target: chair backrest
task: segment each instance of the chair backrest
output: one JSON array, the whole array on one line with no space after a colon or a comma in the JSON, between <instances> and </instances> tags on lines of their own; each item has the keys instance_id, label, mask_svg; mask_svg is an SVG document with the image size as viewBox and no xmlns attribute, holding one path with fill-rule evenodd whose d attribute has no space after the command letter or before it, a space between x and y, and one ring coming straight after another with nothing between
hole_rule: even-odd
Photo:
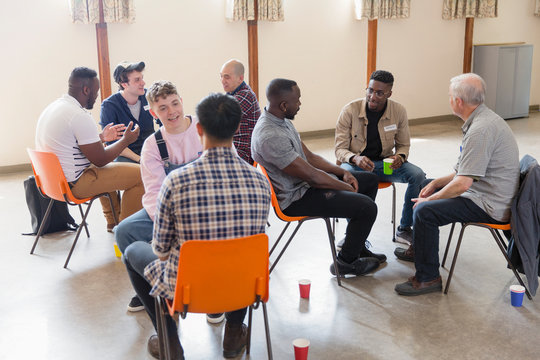
<instances>
[{"instance_id":1,"label":"chair backrest","mask_svg":"<svg viewBox=\"0 0 540 360\"><path fill-rule=\"evenodd\" d=\"M258 234L251 236L235 239L221 240L193 240L183 243L180 250L178 273L174 299L169 306L169 311L172 316L174 312L213 313L219 313L237 310L256 303L258 299L265 302L268 300L269 265L268 244L268 238L266 234Z\"/></svg>"},{"instance_id":2,"label":"chair backrest","mask_svg":"<svg viewBox=\"0 0 540 360\"><path fill-rule=\"evenodd\" d=\"M57 156L51 152L40 151L29 149L27 149L31 162L36 182L36 184L44 195L59 201L66 201L64 195L71 201L79 200L73 196L70 189Z\"/></svg>"},{"instance_id":3,"label":"chair backrest","mask_svg":"<svg viewBox=\"0 0 540 360\"><path fill-rule=\"evenodd\" d=\"M290 222L294 221L298 221L302 220L306 218L305 216L294 217L285 215L281 210L280 206L271 181L269 176L265 168L260 164L258 164L259 167L262 173L264 174L268 181L271 191L271 203L273 207L277 217L284 221Z\"/></svg>"}]
</instances>

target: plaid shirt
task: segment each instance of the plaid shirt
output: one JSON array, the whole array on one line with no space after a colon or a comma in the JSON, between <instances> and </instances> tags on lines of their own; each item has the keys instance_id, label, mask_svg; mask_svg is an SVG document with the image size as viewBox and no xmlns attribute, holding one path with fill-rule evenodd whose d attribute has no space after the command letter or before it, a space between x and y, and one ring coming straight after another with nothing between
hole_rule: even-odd
<instances>
[{"instance_id":1,"label":"plaid shirt","mask_svg":"<svg viewBox=\"0 0 540 360\"><path fill-rule=\"evenodd\" d=\"M146 267L144 274L152 287L150 295L173 299L177 275L180 248L183 242L191 240L211 240L230 239L264 233L268 215L271 196L268 181L256 169L240 159L231 148L213 148L204 152L200 158L180 169L173 171L165 180L161 188L158 200L152 244L154 252L158 257L168 257L167 261L155 260Z\"/></svg>"},{"instance_id":2,"label":"plaid shirt","mask_svg":"<svg viewBox=\"0 0 540 360\"><path fill-rule=\"evenodd\" d=\"M234 96L239 103L242 111L242 116L238 132L234 135L233 142L239 156L250 164L253 164L254 161L251 156L251 138L253 129L261 114L260 107L255 94L249 86L243 81L230 95Z\"/></svg>"}]
</instances>

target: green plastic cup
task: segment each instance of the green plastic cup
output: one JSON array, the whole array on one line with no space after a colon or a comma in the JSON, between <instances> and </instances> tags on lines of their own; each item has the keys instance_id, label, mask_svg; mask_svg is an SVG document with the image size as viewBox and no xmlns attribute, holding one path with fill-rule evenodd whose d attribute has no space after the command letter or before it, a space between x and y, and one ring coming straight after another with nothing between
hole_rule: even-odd
<instances>
[{"instance_id":1,"label":"green plastic cup","mask_svg":"<svg viewBox=\"0 0 540 360\"><path fill-rule=\"evenodd\" d=\"M383 173L386 175L392 175L393 171L394 170L390 167L393 163L393 159L391 158L385 158L383 161L383 165L384 165L383 169Z\"/></svg>"}]
</instances>

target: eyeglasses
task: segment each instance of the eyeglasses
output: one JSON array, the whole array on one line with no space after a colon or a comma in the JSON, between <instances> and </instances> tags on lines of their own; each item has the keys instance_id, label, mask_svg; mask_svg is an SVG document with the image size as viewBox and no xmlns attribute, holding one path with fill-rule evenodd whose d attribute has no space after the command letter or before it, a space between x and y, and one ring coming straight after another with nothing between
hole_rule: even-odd
<instances>
[{"instance_id":1,"label":"eyeglasses","mask_svg":"<svg viewBox=\"0 0 540 360\"><path fill-rule=\"evenodd\" d=\"M371 88L367 87L369 88L366 88L366 94L369 95L374 95L377 97L381 98L387 95L388 95L389 91L388 94L381 90L375 90Z\"/></svg>"}]
</instances>

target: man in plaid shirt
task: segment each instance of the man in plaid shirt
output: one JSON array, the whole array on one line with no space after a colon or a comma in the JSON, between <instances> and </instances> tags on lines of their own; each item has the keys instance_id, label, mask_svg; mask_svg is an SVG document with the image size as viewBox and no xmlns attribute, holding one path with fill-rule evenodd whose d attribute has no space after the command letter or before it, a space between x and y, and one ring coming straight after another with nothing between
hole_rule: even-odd
<instances>
[{"instance_id":1,"label":"man in plaid shirt","mask_svg":"<svg viewBox=\"0 0 540 360\"><path fill-rule=\"evenodd\" d=\"M239 103L242 111L242 116L239 129L232 140L239 156L244 160L250 164L255 163L251 156L251 138L253 129L257 121L261 114L260 107L256 95L248 85L244 81L244 65L238 61L233 59L226 62L222 67L220 74L223 89L230 95L234 96Z\"/></svg>"},{"instance_id":2,"label":"man in plaid shirt","mask_svg":"<svg viewBox=\"0 0 540 360\"><path fill-rule=\"evenodd\" d=\"M197 130L202 139L204 151L199 159L170 173L163 183L159 195L152 244L140 241L131 244L125 249L124 260L132 284L143 304L155 327L156 319L153 296L161 296L168 299L173 299L176 282L180 248L183 242L191 240L212 240L229 239L264 233L271 199L269 185L265 177L252 166L238 158L232 147L232 139L240 121L241 108L232 96L220 94L212 94L200 102L196 110L199 120ZM246 312L245 308L226 314L226 323L223 344L223 356L227 358L234 357L241 353L247 341L247 329L243 322ZM176 359L184 359L182 347L179 340L176 324L172 318L167 315L167 330ZM153 335L148 341L148 350L154 357L159 358L157 335Z\"/></svg>"}]
</instances>

